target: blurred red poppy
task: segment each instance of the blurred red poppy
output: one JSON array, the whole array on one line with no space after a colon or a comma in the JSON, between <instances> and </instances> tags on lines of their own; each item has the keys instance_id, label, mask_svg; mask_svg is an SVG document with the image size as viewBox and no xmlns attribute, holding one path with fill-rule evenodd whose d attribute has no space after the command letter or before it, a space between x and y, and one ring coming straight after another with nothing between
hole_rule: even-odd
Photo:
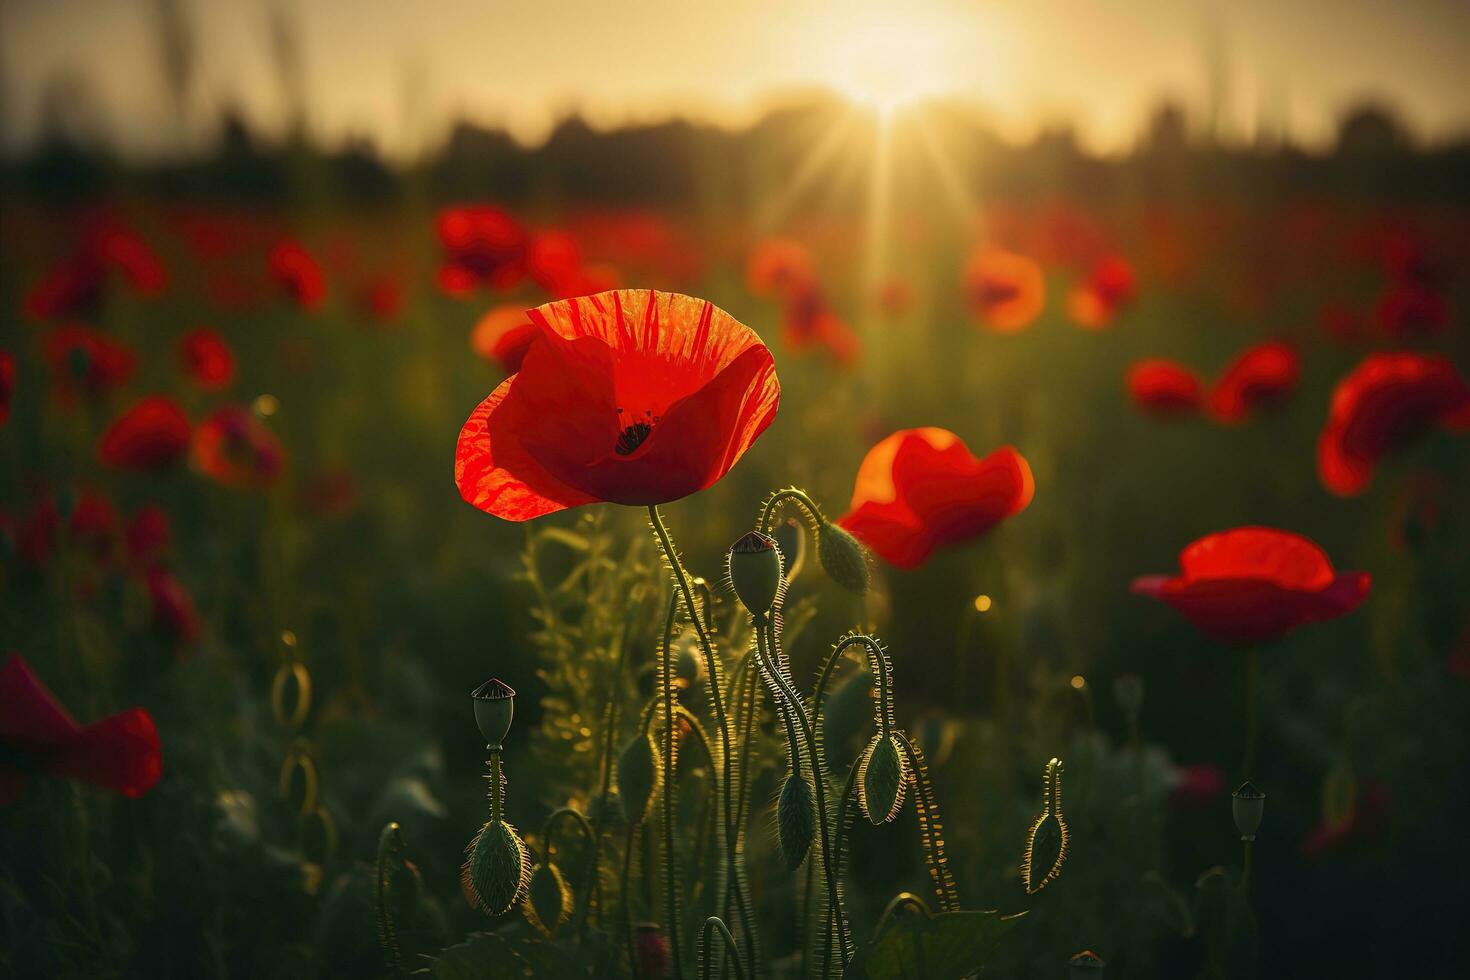
<instances>
[{"instance_id":1,"label":"blurred red poppy","mask_svg":"<svg viewBox=\"0 0 1470 980\"><path fill-rule=\"evenodd\" d=\"M1362 493L1370 484L1378 461L1385 455L1406 446L1438 426L1458 430L1470 426L1470 387L1446 357L1408 352L1390 352L1371 354L1334 387L1326 425L1317 444L1318 475L1326 489L1342 497Z\"/></svg>"},{"instance_id":2,"label":"blurred red poppy","mask_svg":"<svg viewBox=\"0 0 1470 980\"><path fill-rule=\"evenodd\" d=\"M757 297L775 296L783 298L815 286L814 264L810 251L799 242L782 238L768 238L757 244L750 254L747 264L747 285L750 292Z\"/></svg>"},{"instance_id":3,"label":"blurred red poppy","mask_svg":"<svg viewBox=\"0 0 1470 980\"><path fill-rule=\"evenodd\" d=\"M1391 801L1385 785L1376 780L1369 780L1363 785L1346 814L1334 822L1323 817L1301 841L1301 852L1304 857L1315 860L1324 858L1353 846L1369 843L1387 828L1391 811Z\"/></svg>"},{"instance_id":4,"label":"blurred red poppy","mask_svg":"<svg viewBox=\"0 0 1470 980\"><path fill-rule=\"evenodd\" d=\"M230 346L218 332L208 327L201 327L187 333L180 338L178 345L178 354L186 375L200 388L206 390L218 390L229 386L235 376L235 358Z\"/></svg>"},{"instance_id":5,"label":"blurred red poppy","mask_svg":"<svg viewBox=\"0 0 1470 980\"><path fill-rule=\"evenodd\" d=\"M525 275L527 256L527 235L520 223L502 209L488 205L467 205L443 209L437 218L436 231L444 256L438 277L441 288L451 296L464 297L482 286L503 290L514 286Z\"/></svg>"},{"instance_id":6,"label":"blurred red poppy","mask_svg":"<svg viewBox=\"0 0 1470 980\"><path fill-rule=\"evenodd\" d=\"M678 294L622 290L550 303L528 313L541 330L517 373L505 381L473 411L460 434L456 457L456 482L465 501L503 519L522 521L569 507L601 501L648 506L678 499L715 483L730 469L775 417L781 391L771 355L755 333L706 301Z\"/></svg>"},{"instance_id":7,"label":"blurred red poppy","mask_svg":"<svg viewBox=\"0 0 1470 980\"><path fill-rule=\"evenodd\" d=\"M0 349L0 425L4 425L10 417L15 388L15 360L13 354L8 350Z\"/></svg>"},{"instance_id":8,"label":"blurred red poppy","mask_svg":"<svg viewBox=\"0 0 1470 980\"><path fill-rule=\"evenodd\" d=\"M388 324L397 319L402 311L404 303L404 286L399 277L392 274L383 274L360 284L354 292L354 304L361 315L379 324Z\"/></svg>"},{"instance_id":9,"label":"blurred red poppy","mask_svg":"<svg viewBox=\"0 0 1470 980\"><path fill-rule=\"evenodd\" d=\"M1381 295L1374 309L1374 320L1381 333L1394 338L1412 337L1438 334L1447 329L1451 321L1449 302L1436 290L1416 282L1400 282L1392 285Z\"/></svg>"},{"instance_id":10,"label":"blurred red poppy","mask_svg":"<svg viewBox=\"0 0 1470 980\"><path fill-rule=\"evenodd\" d=\"M844 321L833 312L815 286L795 290L783 301L781 327L782 341L787 350L797 353L823 347L839 365L852 364L860 350L860 342Z\"/></svg>"},{"instance_id":11,"label":"blurred red poppy","mask_svg":"<svg viewBox=\"0 0 1470 980\"><path fill-rule=\"evenodd\" d=\"M128 797L140 797L157 783L162 769L161 749L154 721L146 710L136 707L83 727L68 712L19 655L11 654L0 667L0 703L6 706L0 720L0 805L12 803L22 795L32 774L79 780Z\"/></svg>"},{"instance_id":12,"label":"blurred red poppy","mask_svg":"<svg viewBox=\"0 0 1470 980\"><path fill-rule=\"evenodd\" d=\"M51 329L42 340L42 354L48 365L52 378L54 396L61 405L73 405L80 396L99 397L120 386L131 378L136 368L137 358L133 351L100 331L78 324L68 324Z\"/></svg>"},{"instance_id":13,"label":"blurred red poppy","mask_svg":"<svg viewBox=\"0 0 1470 980\"><path fill-rule=\"evenodd\" d=\"M1181 575L1175 576L1147 576L1134 579L1131 591L1168 603L1206 634L1228 642L1255 643L1276 640L1300 626L1343 616L1358 607L1367 595L1372 581L1366 572L1336 573L1326 554L1311 540L1292 533L1264 527L1243 527L1209 535L1189 545L1180 554Z\"/></svg>"},{"instance_id":14,"label":"blurred red poppy","mask_svg":"<svg viewBox=\"0 0 1470 980\"><path fill-rule=\"evenodd\" d=\"M1143 411L1156 415L1177 416L1194 412L1201 406L1202 386L1197 374L1187 367L1169 359L1154 358L1137 362L1129 370L1126 377L1126 386L1131 399Z\"/></svg>"},{"instance_id":15,"label":"blurred red poppy","mask_svg":"<svg viewBox=\"0 0 1470 980\"><path fill-rule=\"evenodd\" d=\"M876 291L875 302L880 312L889 317L898 317L906 313L912 308L914 300L913 290L907 279L894 275L883 281Z\"/></svg>"},{"instance_id":16,"label":"blurred red poppy","mask_svg":"<svg viewBox=\"0 0 1470 980\"><path fill-rule=\"evenodd\" d=\"M1293 345L1278 341L1258 344L1249 348L1227 367L1209 394L1211 412L1222 421L1241 422L1259 410L1278 404L1295 388L1300 376L1300 355Z\"/></svg>"},{"instance_id":17,"label":"blurred red poppy","mask_svg":"<svg viewBox=\"0 0 1470 980\"><path fill-rule=\"evenodd\" d=\"M157 505L148 505L139 509L129 522L125 534L125 545L128 564L135 569L145 568L154 564L168 547L172 538L171 524L165 511Z\"/></svg>"},{"instance_id":18,"label":"blurred red poppy","mask_svg":"<svg viewBox=\"0 0 1470 980\"><path fill-rule=\"evenodd\" d=\"M27 293L23 301L23 309L27 316L40 321L88 315L95 312L101 300L105 284L104 270L98 263L88 261L66 260L54 266L43 275Z\"/></svg>"},{"instance_id":19,"label":"blurred red poppy","mask_svg":"<svg viewBox=\"0 0 1470 980\"><path fill-rule=\"evenodd\" d=\"M530 238L526 259L527 271L531 279L553 298L562 298L579 294L583 261L582 249L574 236L564 231L553 230L534 235Z\"/></svg>"},{"instance_id":20,"label":"blurred red poppy","mask_svg":"<svg viewBox=\"0 0 1470 980\"><path fill-rule=\"evenodd\" d=\"M890 564L903 569L919 568L938 548L956 545L987 532L999 522L1026 509L1035 493L1030 465L1009 445L978 460L955 434L942 428L928 427L898 431L872 447L858 469L849 511L837 522Z\"/></svg>"},{"instance_id":21,"label":"blurred red poppy","mask_svg":"<svg viewBox=\"0 0 1470 980\"><path fill-rule=\"evenodd\" d=\"M168 285L168 271L157 254L143 239L113 216L103 215L91 218L74 253L51 267L27 294L23 302L24 313L33 318L45 320L89 315L100 306L110 273L116 273L132 292L144 296L159 295Z\"/></svg>"},{"instance_id":22,"label":"blurred red poppy","mask_svg":"<svg viewBox=\"0 0 1470 980\"><path fill-rule=\"evenodd\" d=\"M1186 810L1197 810L1206 808L1223 797L1226 791L1225 775L1219 766L1208 764L1194 764L1181 767L1175 770L1176 781L1170 797L1171 803L1178 808Z\"/></svg>"},{"instance_id":23,"label":"blurred red poppy","mask_svg":"<svg viewBox=\"0 0 1470 980\"><path fill-rule=\"evenodd\" d=\"M1075 286L1069 296L1068 312L1077 325L1090 329L1101 329L1110 325L1118 313L1133 301L1137 291L1136 278L1131 263L1119 256L1109 256L1100 260L1092 267L1084 280Z\"/></svg>"},{"instance_id":24,"label":"blurred red poppy","mask_svg":"<svg viewBox=\"0 0 1470 980\"><path fill-rule=\"evenodd\" d=\"M499 366L508 375L518 371L523 360L533 341L539 333L539 327L532 322L527 312L516 303L494 307L480 318L470 335L470 346L479 357Z\"/></svg>"},{"instance_id":25,"label":"blurred red poppy","mask_svg":"<svg viewBox=\"0 0 1470 980\"><path fill-rule=\"evenodd\" d=\"M966 262L963 272L964 291L972 313L986 325L997 332L1016 332L1028 326L1042 311L1045 299L1045 284L1040 265L1024 256L994 248L982 248L973 253Z\"/></svg>"},{"instance_id":26,"label":"blurred red poppy","mask_svg":"<svg viewBox=\"0 0 1470 980\"><path fill-rule=\"evenodd\" d=\"M67 522L68 535L72 546L100 561L107 562L114 557L121 524L119 514L110 499L95 489L86 488L76 492L70 503L70 516Z\"/></svg>"},{"instance_id":27,"label":"blurred red poppy","mask_svg":"<svg viewBox=\"0 0 1470 980\"><path fill-rule=\"evenodd\" d=\"M172 574L163 568L155 566L146 573L146 584L150 601L152 626L157 633L180 647L195 644L202 634L202 625L190 594Z\"/></svg>"},{"instance_id":28,"label":"blurred red poppy","mask_svg":"<svg viewBox=\"0 0 1470 980\"><path fill-rule=\"evenodd\" d=\"M292 239L287 239L278 243L271 251L268 258L268 269L270 277L280 291L300 308L307 311L317 309L323 304L326 294L326 280L321 266L315 257L299 242Z\"/></svg>"},{"instance_id":29,"label":"blurred red poppy","mask_svg":"<svg viewBox=\"0 0 1470 980\"><path fill-rule=\"evenodd\" d=\"M284 467L284 451L276 435L248 409L237 405L227 405L219 408L199 424L194 432L193 457L196 465L208 477L223 485L246 488L264 488L273 483Z\"/></svg>"},{"instance_id":30,"label":"blurred red poppy","mask_svg":"<svg viewBox=\"0 0 1470 980\"><path fill-rule=\"evenodd\" d=\"M183 457L189 446L191 428L188 418L176 402L162 395L149 395L139 400L111 425L99 441L97 450L100 461L110 467L132 470L160 470L171 466Z\"/></svg>"}]
</instances>

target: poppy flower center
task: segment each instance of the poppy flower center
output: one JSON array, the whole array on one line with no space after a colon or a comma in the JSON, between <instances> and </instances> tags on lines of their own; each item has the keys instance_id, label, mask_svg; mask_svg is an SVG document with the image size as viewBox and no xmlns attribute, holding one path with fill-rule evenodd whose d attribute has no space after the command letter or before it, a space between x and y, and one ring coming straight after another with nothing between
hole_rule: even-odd
<instances>
[{"instance_id":1,"label":"poppy flower center","mask_svg":"<svg viewBox=\"0 0 1470 980\"><path fill-rule=\"evenodd\" d=\"M653 415L651 410L645 410L642 417L628 417L623 408L618 408L618 417L623 426L617 438L614 449L619 456L630 456L639 448L652 432L654 424L658 419Z\"/></svg>"}]
</instances>

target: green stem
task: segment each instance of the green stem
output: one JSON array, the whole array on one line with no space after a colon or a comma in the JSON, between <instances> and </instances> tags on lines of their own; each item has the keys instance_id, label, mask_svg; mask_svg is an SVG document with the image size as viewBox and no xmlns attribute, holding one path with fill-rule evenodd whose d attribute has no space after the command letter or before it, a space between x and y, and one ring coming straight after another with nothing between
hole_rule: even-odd
<instances>
[{"instance_id":1,"label":"green stem","mask_svg":"<svg viewBox=\"0 0 1470 980\"><path fill-rule=\"evenodd\" d=\"M693 625L705 659L712 707L720 742L721 772L721 800L723 808L726 859L725 882L733 881L737 874L738 850L738 835L733 813L733 784L731 739L721 688L719 663L705 625L696 606L690 582L657 506L651 504L648 508L649 519L662 550L671 567L689 619ZM720 892L715 907L723 906L723 891Z\"/></svg>"},{"instance_id":2,"label":"green stem","mask_svg":"<svg viewBox=\"0 0 1470 980\"><path fill-rule=\"evenodd\" d=\"M780 490L767 499L762 508L759 524L761 533L769 535L773 526L776 514L781 506L789 501L797 504L802 511L812 532L816 533L826 521L815 501L803 491L793 487Z\"/></svg>"},{"instance_id":3,"label":"green stem","mask_svg":"<svg viewBox=\"0 0 1470 980\"><path fill-rule=\"evenodd\" d=\"M376 865L376 893L380 944L391 975L397 979L404 976L400 946L390 904L391 870L388 863L403 850L403 842L398 822L389 822L380 834Z\"/></svg>"},{"instance_id":4,"label":"green stem","mask_svg":"<svg viewBox=\"0 0 1470 980\"><path fill-rule=\"evenodd\" d=\"M1258 722L1258 651L1253 648L1247 652L1246 683L1246 736L1242 770L1242 781L1249 781L1253 776L1255 765Z\"/></svg>"},{"instance_id":5,"label":"green stem","mask_svg":"<svg viewBox=\"0 0 1470 980\"><path fill-rule=\"evenodd\" d=\"M744 980L745 973L740 964L737 947L727 925L719 917L713 916L707 918L701 931L701 980L713 980L713 952L710 948L711 933L718 932L722 939L727 953L727 963L733 965L737 980Z\"/></svg>"},{"instance_id":6,"label":"green stem","mask_svg":"<svg viewBox=\"0 0 1470 980\"><path fill-rule=\"evenodd\" d=\"M683 978L681 945L679 940L678 897L678 879L674 838L676 791L675 740L671 638L676 607L676 599L671 595L665 622L660 667L660 688L664 722L663 745L663 770L664 776L662 796L663 836L662 842L665 889L664 899L666 926L669 936L675 979Z\"/></svg>"}]
</instances>

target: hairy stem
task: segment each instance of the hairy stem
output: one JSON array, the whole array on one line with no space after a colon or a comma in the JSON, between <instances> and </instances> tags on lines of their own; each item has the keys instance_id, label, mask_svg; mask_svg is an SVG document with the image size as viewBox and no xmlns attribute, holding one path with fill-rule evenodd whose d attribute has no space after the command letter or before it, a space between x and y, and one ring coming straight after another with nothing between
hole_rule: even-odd
<instances>
[{"instance_id":1,"label":"hairy stem","mask_svg":"<svg viewBox=\"0 0 1470 980\"><path fill-rule=\"evenodd\" d=\"M682 953L679 932L678 878L674 842L676 791L675 737L671 639L677 600L671 595L665 622L659 669L661 698L664 726L663 740L662 843L665 892L664 899L666 926L669 937L675 978L683 978Z\"/></svg>"}]
</instances>

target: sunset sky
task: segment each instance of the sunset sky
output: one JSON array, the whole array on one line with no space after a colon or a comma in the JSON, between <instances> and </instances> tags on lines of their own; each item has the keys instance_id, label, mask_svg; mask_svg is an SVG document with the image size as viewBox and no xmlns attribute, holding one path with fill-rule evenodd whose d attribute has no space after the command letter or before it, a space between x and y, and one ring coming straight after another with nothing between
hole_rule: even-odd
<instances>
[{"instance_id":1,"label":"sunset sky","mask_svg":"<svg viewBox=\"0 0 1470 980\"><path fill-rule=\"evenodd\" d=\"M313 0L285 6L299 42L309 126L327 139L366 133L397 154L434 142L457 115L506 126L527 142L541 138L558 117L576 108L598 126L681 113L735 125L778 100L817 86L890 107L930 95L970 96L987 109L1004 133L1020 137L1050 122L1073 121L1088 144L1104 149L1126 146L1153 105L1166 95L1186 103L1198 119L1216 91L1226 92L1223 117L1229 131L1248 136L1260 120L1287 124L1300 141L1320 144L1347 103L1369 95L1394 104L1419 136L1441 138L1470 130L1470 3L1458 0L1387 3L1364 0L1172 0L1005 0L813 3L796 0L744 0L738 3L439 0ZM150 153L185 145L160 79L157 0L0 0L0 99L5 144L15 146L33 132L46 91L82 118L101 118L108 137L133 152ZM285 102L272 58L269 26L275 0L180 0L198 45L190 133L197 142L222 103L239 104L266 129L281 127Z\"/></svg>"}]
</instances>

